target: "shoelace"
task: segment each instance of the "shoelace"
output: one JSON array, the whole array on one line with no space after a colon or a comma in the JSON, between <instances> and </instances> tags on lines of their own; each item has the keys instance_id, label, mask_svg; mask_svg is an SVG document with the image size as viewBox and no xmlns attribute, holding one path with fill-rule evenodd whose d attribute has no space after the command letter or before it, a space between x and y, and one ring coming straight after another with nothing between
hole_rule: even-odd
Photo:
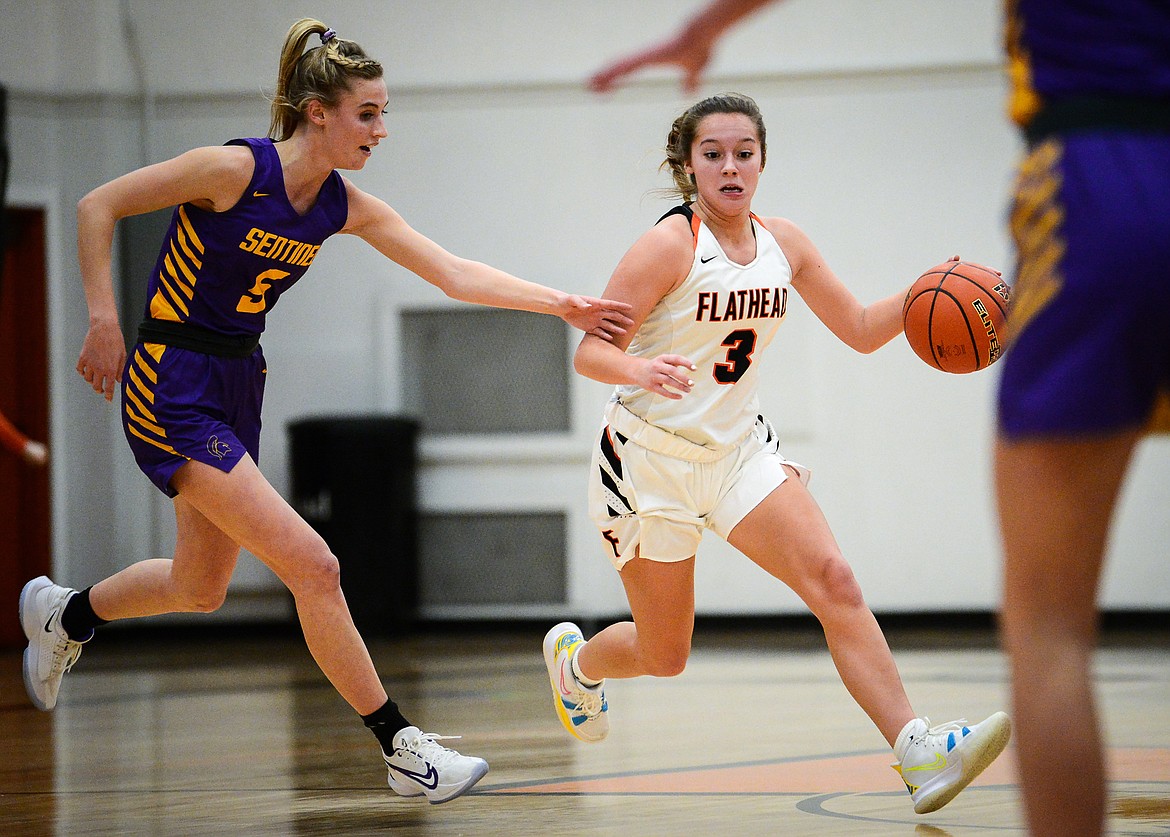
<instances>
[{"instance_id":1,"label":"shoelace","mask_svg":"<svg viewBox=\"0 0 1170 837\"><path fill-rule=\"evenodd\" d=\"M69 672L81 655L83 643L74 641L59 635L53 647L53 659L51 670L52 676Z\"/></svg>"},{"instance_id":2,"label":"shoelace","mask_svg":"<svg viewBox=\"0 0 1170 837\"><path fill-rule=\"evenodd\" d=\"M962 718L934 726L929 726L930 723L928 718L923 718L924 722L928 725L928 730L919 738L922 739L944 736L950 733L961 733L964 726L969 726L966 719Z\"/></svg>"},{"instance_id":3,"label":"shoelace","mask_svg":"<svg viewBox=\"0 0 1170 837\"><path fill-rule=\"evenodd\" d=\"M597 716L601 712L602 704L602 699L600 694L590 691L581 690L575 692L572 696L574 703L574 708L590 718Z\"/></svg>"},{"instance_id":4,"label":"shoelace","mask_svg":"<svg viewBox=\"0 0 1170 837\"><path fill-rule=\"evenodd\" d=\"M416 737L404 742L405 749L413 751L426 761L438 769L460 756L458 752L438 744L438 740L454 740L462 736L447 736L431 733L421 733Z\"/></svg>"}]
</instances>

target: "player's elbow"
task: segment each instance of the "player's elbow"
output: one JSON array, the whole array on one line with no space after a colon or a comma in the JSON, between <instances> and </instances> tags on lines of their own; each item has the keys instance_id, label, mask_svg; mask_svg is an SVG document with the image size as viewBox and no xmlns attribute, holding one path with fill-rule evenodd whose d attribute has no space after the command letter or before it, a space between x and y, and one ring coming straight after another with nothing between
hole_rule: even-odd
<instances>
[{"instance_id":1,"label":"player's elbow","mask_svg":"<svg viewBox=\"0 0 1170 837\"><path fill-rule=\"evenodd\" d=\"M126 213L113 201L109 193L101 186L84 195L77 203L76 214L79 235L93 234L107 227L113 227L121 217L125 217Z\"/></svg>"},{"instance_id":2,"label":"player's elbow","mask_svg":"<svg viewBox=\"0 0 1170 837\"><path fill-rule=\"evenodd\" d=\"M862 329L852 330L853 331L842 332L837 334L838 338L848 347L861 354L870 354L882 345L876 341L871 339Z\"/></svg>"},{"instance_id":3,"label":"player's elbow","mask_svg":"<svg viewBox=\"0 0 1170 837\"><path fill-rule=\"evenodd\" d=\"M96 190L89 192L78 201L76 208L77 217L80 222L87 218L92 217L98 210L101 204L100 198L96 195Z\"/></svg>"},{"instance_id":4,"label":"player's elbow","mask_svg":"<svg viewBox=\"0 0 1170 837\"><path fill-rule=\"evenodd\" d=\"M843 339L846 344L861 354L870 354L878 350L892 340L900 330L896 331L886 328L878 328L864 323Z\"/></svg>"},{"instance_id":5,"label":"player's elbow","mask_svg":"<svg viewBox=\"0 0 1170 837\"><path fill-rule=\"evenodd\" d=\"M469 297L471 296L464 282L461 281L461 276L457 270L445 270L427 279L449 299L465 302L474 302Z\"/></svg>"},{"instance_id":6,"label":"player's elbow","mask_svg":"<svg viewBox=\"0 0 1170 837\"><path fill-rule=\"evenodd\" d=\"M575 372L587 378L605 383L612 383L605 371L601 356L596 353L596 344L606 342L592 335L585 334L574 355L573 364Z\"/></svg>"},{"instance_id":7,"label":"player's elbow","mask_svg":"<svg viewBox=\"0 0 1170 837\"><path fill-rule=\"evenodd\" d=\"M576 373L585 377L593 377L590 373L592 365L590 361L587 343L589 339L589 335L585 335L578 346L573 358L573 366Z\"/></svg>"},{"instance_id":8,"label":"player's elbow","mask_svg":"<svg viewBox=\"0 0 1170 837\"><path fill-rule=\"evenodd\" d=\"M523 302L517 299L516 295L506 282L499 281L499 277L483 263L452 256L441 268L435 283L448 298L461 302L500 308L519 308L528 310Z\"/></svg>"}]
</instances>

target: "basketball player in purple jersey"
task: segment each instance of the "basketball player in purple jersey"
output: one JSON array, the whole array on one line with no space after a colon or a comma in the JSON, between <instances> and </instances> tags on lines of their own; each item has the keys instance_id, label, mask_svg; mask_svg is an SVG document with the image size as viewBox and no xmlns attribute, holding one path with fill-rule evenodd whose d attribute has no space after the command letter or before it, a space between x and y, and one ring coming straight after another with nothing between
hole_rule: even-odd
<instances>
[{"instance_id":1,"label":"basketball player in purple jersey","mask_svg":"<svg viewBox=\"0 0 1170 837\"><path fill-rule=\"evenodd\" d=\"M1011 225L1018 252L1008 349L1001 364L995 472L1006 568L1001 620L1005 648L1010 655L1020 770L1029 829L1036 835L1098 835L1105 828L1106 770L1091 674L1092 655L1098 639L1097 594L1113 510L1136 445L1148 431L1170 432L1170 272L1170 18L1170 3L1161 0L1006 0L1006 42L1013 92L1010 115L1024 133L1029 148L1019 168ZM670 64L683 70L686 88L695 88L720 36L733 24L772 0L714 0L691 17L674 36L603 67L590 79L593 89L604 92L643 67Z\"/></svg>"},{"instance_id":2,"label":"basketball player in purple jersey","mask_svg":"<svg viewBox=\"0 0 1170 837\"><path fill-rule=\"evenodd\" d=\"M560 292L453 255L414 230L386 203L361 191L336 170L361 170L387 133L383 119L388 93L381 64L319 22L305 18L292 25L284 42L268 138L235 140L222 147L200 148L118 178L90 192L77 206L80 264L91 322L76 369L95 390L111 401L116 380L122 383L122 420L140 469L174 502L178 535L173 559L142 560L80 592L37 577L22 590L19 613L29 644L24 657L24 680L32 702L45 711L55 706L61 681L99 625L115 620L170 612L212 612L222 604L241 546L266 563L292 592L308 648L325 675L378 738L393 791L439 803L464 793L487 772L488 764L439 745L440 737L411 725L387 695L347 608L339 582L339 562L322 539L280 496L257 468L265 359L258 343L268 313L283 293L307 271L324 240L335 233L354 234L457 300L556 315L577 328L607 339L623 333L626 305ZM145 321L127 359L111 282L111 241L118 218L177 206L150 281Z\"/></svg>"},{"instance_id":3,"label":"basketball player in purple jersey","mask_svg":"<svg viewBox=\"0 0 1170 837\"><path fill-rule=\"evenodd\" d=\"M1012 664L1014 706L1019 723L1019 758L1028 822L1035 835L1098 835L1105 827L1106 770L1092 678L1092 660L1098 637L1097 595L1113 510L1136 445L1150 427L1158 398L1170 388L1170 61L1170 4L1162 0L1020 0L1008 4L1007 38L1013 87L1012 114L1029 143L1019 170L1010 228L1017 248L1017 268L999 396L995 469L1005 561L1002 633Z\"/></svg>"}]
</instances>

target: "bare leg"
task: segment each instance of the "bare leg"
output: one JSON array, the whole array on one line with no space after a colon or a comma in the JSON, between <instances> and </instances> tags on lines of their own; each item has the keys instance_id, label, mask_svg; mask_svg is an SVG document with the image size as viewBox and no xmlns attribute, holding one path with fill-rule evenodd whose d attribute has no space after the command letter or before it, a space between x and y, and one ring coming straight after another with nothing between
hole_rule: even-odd
<instances>
[{"instance_id":1,"label":"bare leg","mask_svg":"<svg viewBox=\"0 0 1170 837\"><path fill-rule=\"evenodd\" d=\"M239 546L204 517L180 494L174 500L178 535L173 559L148 559L134 564L93 586L90 599L94 612L103 619L114 620L177 612L212 612L222 604L238 557Z\"/></svg>"},{"instance_id":2,"label":"bare leg","mask_svg":"<svg viewBox=\"0 0 1170 837\"><path fill-rule=\"evenodd\" d=\"M866 603L850 567L846 562L818 505L799 479L787 479L731 531L729 542L769 573L786 584L806 603L823 627L830 654L847 690L878 728L892 748L902 728L915 717L885 637Z\"/></svg>"},{"instance_id":3,"label":"bare leg","mask_svg":"<svg viewBox=\"0 0 1170 837\"><path fill-rule=\"evenodd\" d=\"M1117 495L1139 434L1129 431L1106 439L1012 442L999 438L996 449L996 483L1005 558L1004 601L1001 615L1004 644L1011 658L1017 746L1027 818L1034 835L1101 835L1104 826L1106 787L1104 760L1090 667L1099 632L1096 599L1106 540Z\"/></svg>"},{"instance_id":4,"label":"bare leg","mask_svg":"<svg viewBox=\"0 0 1170 837\"><path fill-rule=\"evenodd\" d=\"M629 678L644 675L673 676L683 672L689 655L694 623L694 556L684 561L667 563L635 557L622 568L621 575L634 621L616 623L600 631L582 647L577 661L582 673L590 679Z\"/></svg>"},{"instance_id":5,"label":"bare leg","mask_svg":"<svg viewBox=\"0 0 1170 837\"><path fill-rule=\"evenodd\" d=\"M799 480L789 479L735 527L728 541L775 577L789 585L821 620L832 657L846 687L892 747L903 726L915 717L885 639L836 543L819 508ZM644 675L671 676L682 672L689 654L694 621L694 557L683 562L665 563L636 558L625 565L621 574L635 622L616 623L601 631L582 648L577 662L583 674L592 679Z\"/></svg>"},{"instance_id":6,"label":"bare leg","mask_svg":"<svg viewBox=\"0 0 1170 837\"><path fill-rule=\"evenodd\" d=\"M367 650L351 619L341 588L338 563L323 540L268 483L249 456L242 459L229 474L192 460L177 472L172 482L180 493L176 506L178 537L174 560L157 559L141 562L94 586L90 601L98 615L108 620L181 610L213 610L222 602L240 546L249 550L272 569L293 594L309 651L337 691L360 714L370 714L388 700Z\"/></svg>"}]
</instances>

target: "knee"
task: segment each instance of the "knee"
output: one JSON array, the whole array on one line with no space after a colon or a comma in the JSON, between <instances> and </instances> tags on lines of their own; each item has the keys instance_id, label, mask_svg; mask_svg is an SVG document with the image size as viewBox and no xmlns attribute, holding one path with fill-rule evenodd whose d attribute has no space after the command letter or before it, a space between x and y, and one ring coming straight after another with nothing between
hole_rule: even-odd
<instances>
[{"instance_id":1,"label":"knee","mask_svg":"<svg viewBox=\"0 0 1170 837\"><path fill-rule=\"evenodd\" d=\"M685 669L689 658L690 648L688 644L658 650L651 654L648 654L644 660L648 675L658 677L672 677L680 675Z\"/></svg>"},{"instance_id":2,"label":"knee","mask_svg":"<svg viewBox=\"0 0 1170 837\"><path fill-rule=\"evenodd\" d=\"M296 576L288 581L288 586L295 597L308 596L331 595L340 589L340 567L338 559L322 541L321 544L303 559L298 566Z\"/></svg>"},{"instance_id":3,"label":"knee","mask_svg":"<svg viewBox=\"0 0 1170 837\"><path fill-rule=\"evenodd\" d=\"M177 595L176 609L182 612L211 613L219 609L223 604L226 598L227 590L226 586L203 585L199 587L179 590Z\"/></svg>"},{"instance_id":4,"label":"knee","mask_svg":"<svg viewBox=\"0 0 1170 837\"><path fill-rule=\"evenodd\" d=\"M849 564L839 555L833 555L823 562L818 578L812 587L817 601L816 605L810 602L810 608L815 612L820 612L822 608L828 611L849 610L867 607L859 584Z\"/></svg>"},{"instance_id":5,"label":"knee","mask_svg":"<svg viewBox=\"0 0 1170 837\"><path fill-rule=\"evenodd\" d=\"M1047 655L1055 656L1066 651L1090 654L1099 642L1099 615L1094 607L1080 609L1067 605L1060 607L1034 605L1023 608L1014 602L1002 608L999 617L1000 635L1005 648L1014 654L1033 654L1039 651Z\"/></svg>"}]
</instances>

